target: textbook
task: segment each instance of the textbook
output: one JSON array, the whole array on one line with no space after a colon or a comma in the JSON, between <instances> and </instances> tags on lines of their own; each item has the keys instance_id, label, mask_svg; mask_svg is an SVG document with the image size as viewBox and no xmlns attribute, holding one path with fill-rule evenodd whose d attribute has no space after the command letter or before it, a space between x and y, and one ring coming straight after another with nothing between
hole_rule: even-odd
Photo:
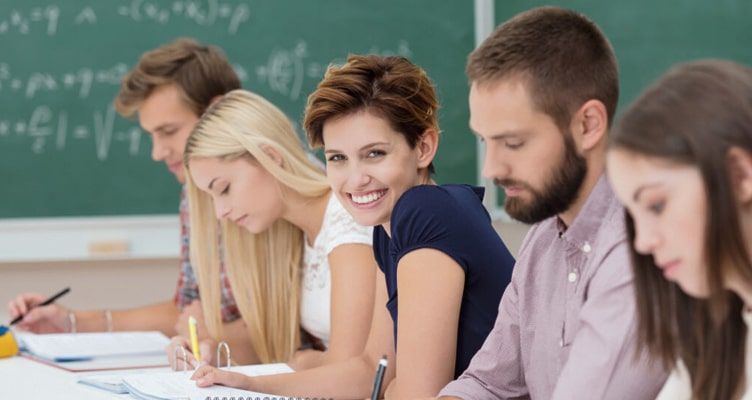
<instances>
[{"instance_id":1,"label":"textbook","mask_svg":"<svg viewBox=\"0 0 752 400\"><path fill-rule=\"evenodd\" d=\"M125 391L129 392L132 397L149 400L186 400L224 398L247 399L251 400L267 398L272 398L281 400L287 398L277 395L267 394L243 390L217 385L205 388L198 388L190 378L194 371L172 371L167 372L128 374L122 375L122 384ZM277 363L275 364L263 364L229 367L224 369L241 373L251 376L256 376L294 372L287 364ZM111 379L106 376L102 379Z\"/></svg>"},{"instance_id":2,"label":"textbook","mask_svg":"<svg viewBox=\"0 0 752 400\"><path fill-rule=\"evenodd\" d=\"M33 334L25 333L18 335L18 339L21 355L65 369L72 371L91 371L111 369L169 366L165 349L169 343L169 338L160 332L154 331L135 331L130 332L63 333L59 334Z\"/></svg>"}]
</instances>

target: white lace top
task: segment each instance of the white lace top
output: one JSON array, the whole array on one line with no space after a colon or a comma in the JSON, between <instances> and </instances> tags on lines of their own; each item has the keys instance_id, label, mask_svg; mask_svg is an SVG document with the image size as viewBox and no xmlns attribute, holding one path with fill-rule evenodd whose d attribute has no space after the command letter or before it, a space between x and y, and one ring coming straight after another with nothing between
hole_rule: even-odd
<instances>
[{"instance_id":1,"label":"white lace top","mask_svg":"<svg viewBox=\"0 0 752 400\"><path fill-rule=\"evenodd\" d=\"M308 239L305 240L303 286L301 304L301 324L304 329L321 340L328 348L330 335L330 313L331 281L328 257L329 253L338 246L345 244L372 244L372 227L365 227L356 223L333 193L328 203L321 229L312 246L308 246Z\"/></svg>"},{"instance_id":2,"label":"white lace top","mask_svg":"<svg viewBox=\"0 0 752 400\"><path fill-rule=\"evenodd\" d=\"M691 382L688 371L682 361L679 359L676 370L672 371L661 391L656 398L656 400L691 400ZM747 327L745 366L745 375L746 387L740 400L752 400L752 369L752 345L749 344L752 339L752 311L746 310L743 313L743 318Z\"/></svg>"}]
</instances>

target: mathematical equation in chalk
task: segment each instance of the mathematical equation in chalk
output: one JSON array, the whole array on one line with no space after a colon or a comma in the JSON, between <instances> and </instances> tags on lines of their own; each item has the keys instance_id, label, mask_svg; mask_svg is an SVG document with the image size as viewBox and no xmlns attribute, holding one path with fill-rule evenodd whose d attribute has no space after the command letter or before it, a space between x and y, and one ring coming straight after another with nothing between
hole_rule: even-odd
<instances>
[{"instance_id":1,"label":"mathematical equation in chalk","mask_svg":"<svg viewBox=\"0 0 752 400\"><path fill-rule=\"evenodd\" d=\"M33 154L39 155L55 151L63 151L73 142L84 142L93 144L92 149L95 153L98 160L106 161L114 144L125 144L129 156L138 156L143 134L138 127L132 125L123 129L115 129L116 112L112 107L92 112L90 119L83 121L69 121L69 113L65 110L54 110L46 105L37 105L27 117L19 119L0 119L0 139L18 137L25 137L31 139L31 150Z\"/></svg>"},{"instance_id":2,"label":"mathematical equation in chalk","mask_svg":"<svg viewBox=\"0 0 752 400\"><path fill-rule=\"evenodd\" d=\"M131 67L123 62L116 62L109 67L98 69L83 66L71 71L57 73L40 71L27 73L17 72L10 62L0 60L0 103L6 101L16 103L22 100L30 104L22 108L30 111L26 117L9 116L0 109L0 142L7 142L12 138L23 137L33 154L41 155L55 151L64 151L69 143L91 141L98 160L107 161L112 145L121 143L127 147L128 154L134 156L139 155L143 133L138 127L119 116L110 105L124 76ZM287 48L274 48L262 64L248 67L238 64L232 64L244 87L262 94L276 93L289 100L290 104L278 104L284 109L295 109L291 116L297 118L307 94L323 76L328 65L345 63L345 58L330 60L326 62L312 60L308 43L302 39ZM386 55L413 56L408 41L398 41L393 48L370 47L367 52ZM65 107L52 107L50 103L59 104L62 97ZM107 108L100 111L85 111L82 117L80 110L102 109ZM122 129L115 129L116 125L128 126Z\"/></svg>"},{"instance_id":3,"label":"mathematical equation in chalk","mask_svg":"<svg viewBox=\"0 0 752 400\"><path fill-rule=\"evenodd\" d=\"M41 72L22 73L16 74L11 65L6 62L0 62L0 92L10 92L23 95L27 99L32 99L40 92L73 91L79 99L88 99L94 85L99 84L118 86L129 67L123 63L116 63L113 67L102 69L94 69L86 67L81 67L74 71L69 71L61 73Z\"/></svg>"},{"instance_id":4,"label":"mathematical equation in chalk","mask_svg":"<svg viewBox=\"0 0 752 400\"><path fill-rule=\"evenodd\" d=\"M139 23L154 23L165 25L177 20L189 21L203 27L221 26L230 35L235 35L243 24L249 21L251 14L251 7L246 2L225 2L218 0L183 0L165 1L131 0L114 6L106 3L77 7L60 3L30 8L25 10L18 7L7 12L0 12L0 36L12 34L28 35L36 33L42 33L48 36L56 36L60 30L61 26L96 25L103 19L109 21L115 16Z\"/></svg>"},{"instance_id":5,"label":"mathematical equation in chalk","mask_svg":"<svg viewBox=\"0 0 752 400\"><path fill-rule=\"evenodd\" d=\"M97 69L83 66L75 70L58 73L40 71L27 73L17 73L9 62L0 61L0 96L4 91L22 95L27 99L33 99L39 92L71 91L80 99L87 99L97 85L118 86L130 67L124 62L117 62L109 68ZM283 95L292 101L299 100L306 79L311 79L317 82L323 77L326 67L331 63L343 63L345 59L337 59L327 62L309 61L308 44L303 40L299 40L290 48L276 48L272 50L264 64L249 67L255 74L255 86L259 84L266 85L270 91ZM380 49L376 47L370 48L367 53L410 57L412 53L409 44L405 41L399 41L394 49ZM246 67L239 64L232 64L242 83L248 83L250 77Z\"/></svg>"}]
</instances>

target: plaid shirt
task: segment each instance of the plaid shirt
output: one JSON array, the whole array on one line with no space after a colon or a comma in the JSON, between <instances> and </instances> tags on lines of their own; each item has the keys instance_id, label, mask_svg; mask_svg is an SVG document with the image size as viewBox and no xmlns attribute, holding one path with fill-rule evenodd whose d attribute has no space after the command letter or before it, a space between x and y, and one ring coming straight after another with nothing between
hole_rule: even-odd
<instances>
[{"instance_id":1,"label":"plaid shirt","mask_svg":"<svg viewBox=\"0 0 752 400\"><path fill-rule=\"evenodd\" d=\"M200 297L198 286L190 261L189 240L190 227L189 226L189 214L188 203L184 186L181 194L180 211L181 233L180 274L174 299L178 309L182 311L184 307ZM231 290L229 281L223 263L220 265L220 277L222 284L221 309L223 322L231 322L241 317Z\"/></svg>"}]
</instances>

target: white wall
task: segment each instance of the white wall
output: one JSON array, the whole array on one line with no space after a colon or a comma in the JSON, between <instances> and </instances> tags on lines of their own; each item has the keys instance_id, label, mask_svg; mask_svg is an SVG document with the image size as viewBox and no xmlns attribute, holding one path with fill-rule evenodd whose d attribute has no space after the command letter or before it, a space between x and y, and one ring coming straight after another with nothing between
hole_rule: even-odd
<instances>
[{"instance_id":1,"label":"white wall","mask_svg":"<svg viewBox=\"0 0 752 400\"><path fill-rule=\"evenodd\" d=\"M45 295L52 295L67 286L71 287L71 292L59 300L60 304L77 309L128 308L170 299L174 293L179 270L177 258L118 260L89 260L46 262L0 262L0 324L8 324L7 303L18 294L25 292L38 292Z\"/></svg>"},{"instance_id":2,"label":"white wall","mask_svg":"<svg viewBox=\"0 0 752 400\"><path fill-rule=\"evenodd\" d=\"M56 218L0 219L0 262L31 261L91 260L103 258L110 259L134 259L176 257L179 251L179 219L177 215L158 215L151 216Z\"/></svg>"},{"instance_id":3,"label":"white wall","mask_svg":"<svg viewBox=\"0 0 752 400\"><path fill-rule=\"evenodd\" d=\"M504 220L496 220L493 224L502 239L514 257L516 258L521 244L530 227L531 226L514 221Z\"/></svg>"},{"instance_id":4,"label":"white wall","mask_svg":"<svg viewBox=\"0 0 752 400\"><path fill-rule=\"evenodd\" d=\"M178 260L179 248L179 220L177 215L156 216L28 219L0 220L0 325L7 322L7 303L20 292L35 292L50 295L69 285L72 291L60 300L61 304L78 309L101 308L124 308L148 304L168 299L173 295L179 270Z\"/></svg>"}]
</instances>

